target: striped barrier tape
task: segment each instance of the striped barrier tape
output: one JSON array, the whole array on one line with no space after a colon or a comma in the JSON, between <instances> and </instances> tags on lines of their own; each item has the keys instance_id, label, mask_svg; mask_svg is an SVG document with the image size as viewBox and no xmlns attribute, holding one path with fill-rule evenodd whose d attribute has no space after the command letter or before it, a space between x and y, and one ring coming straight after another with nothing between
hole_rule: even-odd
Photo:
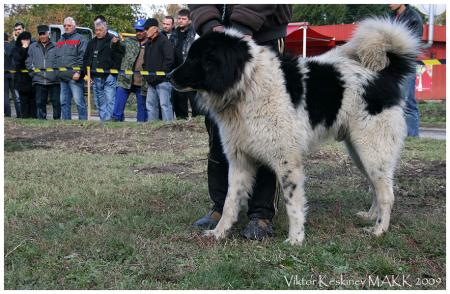
<instances>
[{"instance_id":1,"label":"striped barrier tape","mask_svg":"<svg viewBox=\"0 0 450 294\"><path fill-rule=\"evenodd\" d=\"M91 72L98 73L119 74L126 75L130 75L134 74L139 73L143 76L166 76L166 73L162 71L151 72L142 70L143 71L124 70L110 69L108 70L100 68L91 69ZM43 72L64 71L71 70L80 71L82 67L55 67L53 68L38 68L30 70L25 69L19 70L5 70L5 72L10 73L14 73L19 72L23 73L36 72ZM446 64L446 59L430 59L428 60L418 60L417 63L423 65L437 65Z\"/></svg>"},{"instance_id":2,"label":"striped barrier tape","mask_svg":"<svg viewBox=\"0 0 450 294\"><path fill-rule=\"evenodd\" d=\"M129 75L139 73L143 76L166 76L166 73L162 71L151 72L147 71L119 70L115 69L108 69L110 70L99 68L94 68L96 69L91 69L91 74L92 72L97 73L101 73L116 74ZM10 73L15 73L19 72L24 73L37 72L35 73L42 72L64 71L71 70L80 71L82 67L56 67L52 68L38 68L30 70L25 69L19 70L5 70L5 72Z\"/></svg>"},{"instance_id":3,"label":"striped barrier tape","mask_svg":"<svg viewBox=\"0 0 450 294\"><path fill-rule=\"evenodd\" d=\"M446 59L431 59L427 60L422 60L418 61L418 64L423 65L437 65L446 64Z\"/></svg>"}]
</instances>

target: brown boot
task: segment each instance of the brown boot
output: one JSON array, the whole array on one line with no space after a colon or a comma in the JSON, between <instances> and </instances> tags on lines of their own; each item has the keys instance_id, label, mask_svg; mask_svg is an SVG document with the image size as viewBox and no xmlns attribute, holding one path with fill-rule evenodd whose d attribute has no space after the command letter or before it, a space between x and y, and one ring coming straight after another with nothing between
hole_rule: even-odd
<instances>
[{"instance_id":1,"label":"brown boot","mask_svg":"<svg viewBox=\"0 0 450 294\"><path fill-rule=\"evenodd\" d=\"M201 229L214 229L219 221L222 215L218 212L213 210L210 210L207 215L206 215L193 223L193 227Z\"/></svg>"}]
</instances>

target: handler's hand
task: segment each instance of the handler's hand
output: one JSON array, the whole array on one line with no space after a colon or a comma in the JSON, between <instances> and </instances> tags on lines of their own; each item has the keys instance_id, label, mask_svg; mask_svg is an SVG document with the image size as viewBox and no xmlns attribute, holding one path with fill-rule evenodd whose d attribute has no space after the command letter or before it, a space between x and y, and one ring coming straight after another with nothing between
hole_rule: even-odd
<instances>
[{"instance_id":1,"label":"handler's hand","mask_svg":"<svg viewBox=\"0 0 450 294\"><path fill-rule=\"evenodd\" d=\"M80 74L77 72L75 72L72 78L73 80L78 81L80 77Z\"/></svg>"},{"instance_id":2,"label":"handler's hand","mask_svg":"<svg viewBox=\"0 0 450 294\"><path fill-rule=\"evenodd\" d=\"M224 32L225 28L224 26L220 25L215 27L211 30L214 32Z\"/></svg>"}]
</instances>

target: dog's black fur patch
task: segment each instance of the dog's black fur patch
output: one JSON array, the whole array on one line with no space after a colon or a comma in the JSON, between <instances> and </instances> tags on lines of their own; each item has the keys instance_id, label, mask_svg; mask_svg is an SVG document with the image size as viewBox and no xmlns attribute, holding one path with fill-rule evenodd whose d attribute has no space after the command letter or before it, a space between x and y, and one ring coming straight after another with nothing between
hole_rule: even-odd
<instances>
[{"instance_id":1,"label":"dog's black fur patch","mask_svg":"<svg viewBox=\"0 0 450 294\"><path fill-rule=\"evenodd\" d=\"M302 100L302 96L304 92L303 88L302 81L303 76L298 66L298 58L290 55L279 56L280 63L281 65L281 69L283 73L287 91L290 95L291 101L295 108L297 108Z\"/></svg>"},{"instance_id":2,"label":"dog's black fur patch","mask_svg":"<svg viewBox=\"0 0 450 294\"><path fill-rule=\"evenodd\" d=\"M325 64L314 61L308 61L307 63L309 70L308 77L306 83L306 110L308 111L310 122L313 128L324 122L326 127L331 127L335 120L342 103L344 88L344 84L341 73L331 64Z\"/></svg>"},{"instance_id":3,"label":"dog's black fur patch","mask_svg":"<svg viewBox=\"0 0 450 294\"><path fill-rule=\"evenodd\" d=\"M225 34L216 32L211 32L194 42L189 50L188 57L185 63L175 70L172 76L172 81L176 87L183 88L191 87L192 89L203 90L221 96L225 94L227 90L231 89L237 81L239 81L247 63L252 57L249 51L249 45L244 41L239 38Z\"/></svg>"},{"instance_id":4,"label":"dog's black fur patch","mask_svg":"<svg viewBox=\"0 0 450 294\"><path fill-rule=\"evenodd\" d=\"M389 65L378 73L378 76L364 87L364 91L363 98L367 104L366 110L372 115L375 115L393 106L399 105L400 101L403 99L401 95L401 84L407 76L415 72L415 58L412 56L401 56L394 53L388 52L387 56L389 60Z\"/></svg>"}]
</instances>

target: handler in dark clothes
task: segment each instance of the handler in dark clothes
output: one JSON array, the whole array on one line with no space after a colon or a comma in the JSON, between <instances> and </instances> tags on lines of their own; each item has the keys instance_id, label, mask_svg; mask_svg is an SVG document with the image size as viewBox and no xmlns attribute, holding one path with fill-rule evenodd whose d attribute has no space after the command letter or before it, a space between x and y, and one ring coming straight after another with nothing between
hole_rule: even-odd
<instances>
[{"instance_id":1,"label":"handler in dark clothes","mask_svg":"<svg viewBox=\"0 0 450 294\"><path fill-rule=\"evenodd\" d=\"M21 102L21 110L22 118L37 118L37 113L36 104L34 91L32 85L32 79L29 73L23 73L19 71L25 69L26 69L26 61L29 47L31 43L31 35L28 31L23 31L17 38L13 52L13 57L16 71L17 71L14 75L14 84L15 88L19 93L20 98Z\"/></svg>"},{"instance_id":2,"label":"handler in dark clothes","mask_svg":"<svg viewBox=\"0 0 450 294\"><path fill-rule=\"evenodd\" d=\"M189 5L191 12L191 18L196 32L201 35L211 31L223 31L225 27L232 27L244 33L246 38L253 38L258 44L270 47L278 53L282 53L284 49L284 40L287 25L291 19L292 5L273 4L275 5ZM208 214L195 222L193 227L213 229L220 219L228 187L228 163L223 151L217 125L207 115L205 121L208 130L210 150L207 169L209 194L214 204ZM273 234L272 221L275 211L276 176L268 167L262 167L257 171L256 181L253 192L249 200L249 207L248 214L250 221L244 230L243 236L249 239L260 240Z\"/></svg>"}]
</instances>

